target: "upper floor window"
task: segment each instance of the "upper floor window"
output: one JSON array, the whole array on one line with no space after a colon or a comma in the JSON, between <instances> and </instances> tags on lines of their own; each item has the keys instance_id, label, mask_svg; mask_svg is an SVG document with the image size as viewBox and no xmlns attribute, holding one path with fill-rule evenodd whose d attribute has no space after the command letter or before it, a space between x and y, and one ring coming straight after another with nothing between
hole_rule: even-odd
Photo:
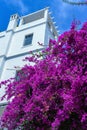
<instances>
[{"instance_id":1,"label":"upper floor window","mask_svg":"<svg viewBox=\"0 0 87 130\"><path fill-rule=\"evenodd\" d=\"M25 38L24 42L24 46L32 44L33 34L28 34L30 35L26 35Z\"/></svg>"}]
</instances>

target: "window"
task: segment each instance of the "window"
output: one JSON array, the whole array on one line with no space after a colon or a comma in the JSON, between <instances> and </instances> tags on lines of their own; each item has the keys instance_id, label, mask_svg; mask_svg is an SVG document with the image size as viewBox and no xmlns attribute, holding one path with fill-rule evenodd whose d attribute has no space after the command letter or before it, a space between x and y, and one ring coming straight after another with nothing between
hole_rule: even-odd
<instances>
[{"instance_id":1,"label":"window","mask_svg":"<svg viewBox=\"0 0 87 130\"><path fill-rule=\"evenodd\" d=\"M31 35L26 35L25 38L24 42L24 46L32 44L32 42L33 34L29 34Z\"/></svg>"},{"instance_id":2,"label":"window","mask_svg":"<svg viewBox=\"0 0 87 130\"><path fill-rule=\"evenodd\" d=\"M15 80L18 81L20 80L20 70L16 70Z\"/></svg>"},{"instance_id":3,"label":"window","mask_svg":"<svg viewBox=\"0 0 87 130\"><path fill-rule=\"evenodd\" d=\"M27 75L24 71L20 69L21 70L16 70L15 79L17 81L19 81L26 78L27 76Z\"/></svg>"}]
</instances>

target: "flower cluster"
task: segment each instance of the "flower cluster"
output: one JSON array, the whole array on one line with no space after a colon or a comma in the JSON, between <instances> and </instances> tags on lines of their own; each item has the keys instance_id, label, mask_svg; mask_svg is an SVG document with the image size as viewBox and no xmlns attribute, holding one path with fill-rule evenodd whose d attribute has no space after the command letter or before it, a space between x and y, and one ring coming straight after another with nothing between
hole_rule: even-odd
<instances>
[{"instance_id":1,"label":"flower cluster","mask_svg":"<svg viewBox=\"0 0 87 130\"><path fill-rule=\"evenodd\" d=\"M21 70L18 75L19 76L18 80L14 79L2 82L1 83L2 87L4 84L6 87L6 92L2 99L5 97L7 100L11 100L7 106L1 118L1 122L2 128L5 127L9 129L7 130L13 130L17 128L23 130L87 130L87 21L79 31L75 30L73 27L68 31L62 34L58 39L58 41L50 40L49 47L44 50L41 55L43 58L38 59L35 54L33 57L26 58L29 62L33 62L36 63L32 66L26 64Z\"/></svg>"}]
</instances>

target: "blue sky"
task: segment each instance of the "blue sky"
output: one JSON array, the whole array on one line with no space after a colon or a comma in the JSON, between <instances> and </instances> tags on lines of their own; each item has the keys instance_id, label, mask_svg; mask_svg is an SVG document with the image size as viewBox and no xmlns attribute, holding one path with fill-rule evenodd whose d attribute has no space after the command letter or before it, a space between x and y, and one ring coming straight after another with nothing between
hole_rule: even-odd
<instances>
[{"instance_id":1,"label":"blue sky","mask_svg":"<svg viewBox=\"0 0 87 130\"><path fill-rule=\"evenodd\" d=\"M21 16L23 15L27 15L28 14L36 11L46 7L50 7L50 11L52 12L52 17L54 17L54 22L55 20L57 27L58 25L58 29L60 32L61 33L69 29L71 23L74 18L81 21L82 24L83 22L87 21L87 5L83 6L75 6L67 4L62 2L62 0L0 0L0 31L6 30L10 16L11 15L17 13Z\"/></svg>"}]
</instances>

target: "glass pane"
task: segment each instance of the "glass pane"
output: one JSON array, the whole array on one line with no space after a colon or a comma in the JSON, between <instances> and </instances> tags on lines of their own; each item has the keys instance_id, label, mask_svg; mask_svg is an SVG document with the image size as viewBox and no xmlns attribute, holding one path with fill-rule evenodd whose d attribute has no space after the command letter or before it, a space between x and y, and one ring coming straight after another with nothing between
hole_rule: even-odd
<instances>
[{"instance_id":1,"label":"glass pane","mask_svg":"<svg viewBox=\"0 0 87 130\"><path fill-rule=\"evenodd\" d=\"M26 36L25 37L24 46L27 45L33 44L32 43L33 34L31 34Z\"/></svg>"}]
</instances>

